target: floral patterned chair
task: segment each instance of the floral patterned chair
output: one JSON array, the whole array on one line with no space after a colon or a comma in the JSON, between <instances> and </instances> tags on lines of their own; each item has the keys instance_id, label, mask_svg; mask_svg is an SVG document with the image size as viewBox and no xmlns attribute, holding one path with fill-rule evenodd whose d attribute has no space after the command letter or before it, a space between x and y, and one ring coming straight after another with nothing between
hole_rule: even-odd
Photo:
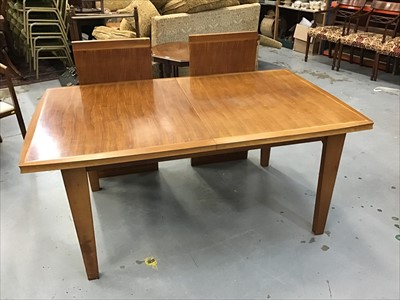
<instances>
[{"instance_id":1,"label":"floral patterned chair","mask_svg":"<svg viewBox=\"0 0 400 300\"><path fill-rule=\"evenodd\" d=\"M389 57L394 57L395 59L399 59L400 57L400 37L396 37L384 43L379 45L376 49L375 57L374 61L372 74L370 79L376 81L377 77L378 70L380 57L381 55L385 55Z\"/></svg>"},{"instance_id":2,"label":"floral patterned chair","mask_svg":"<svg viewBox=\"0 0 400 300\"><path fill-rule=\"evenodd\" d=\"M305 55L305 60L307 62L310 43L312 38L327 41L329 42L329 57L332 57L332 44L335 44L335 47L332 65L332 69L334 69L336 56L340 41L341 36L349 33L349 30L357 25L350 26L346 26L350 20L357 20L350 17L356 16L362 13L366 2L366 0L342 0L335 6L326 10L315 13L316 14L327 14L329 17L328 25L314 27L309 29L307 39ZM316 19L315 15L314 19Z\"/></svg>"},{"instance_id":3,"label":"floral patterned chair","mask_svg":"<svg viewBox=\"0 0 400 300\"><path fill-rule=\"evenodd\" d=\"M379 54L387 54L395 56L396 51L394 51L396 43L393 43L392 39L396 37L400 23L400 3L381 1L374 0L371 6L372 9L368 15L368 17L365 28L365 31L355 32L340 38L340 45L336 69L339 70L344 46L349 46L353 50L353 48L361 48L360 59L360 65L363 65L364 51L369 50L373 51L378 55L376 64L379 64ZM353 51L350 51L350 63L353 59ZM371 80L374 80L374 74L374 70L371 76Z\"/></svg>"}]
</instances>

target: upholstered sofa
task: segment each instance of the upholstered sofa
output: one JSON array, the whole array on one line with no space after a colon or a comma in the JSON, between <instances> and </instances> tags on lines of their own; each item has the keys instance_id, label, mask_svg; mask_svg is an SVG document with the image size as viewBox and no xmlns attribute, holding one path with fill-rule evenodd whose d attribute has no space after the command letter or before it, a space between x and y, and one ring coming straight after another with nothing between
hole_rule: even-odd
<instances>
[{"instance_id":1,"label":"upholstered sofa","mask_svg":"<svg viewBox=\"0 0 400 300\"><path fill-rule=\"evenodd\" d=\"M243 31L258 31L260 8L260 3L254 3L250 4L244 4L206 11L194 13L178 13L151 17L151 40L153 46L158 44L170 42L183 41L187 41L189 35L194 34Z\"/></svg>"},{"instance_id":2,"label":"upholstered sofa","mask_svg":"<svg viewBox=\"0 0 400 300\"><path fill-rule=\"evenodd\" d=\"M206 3L220 4L224 1L216 0L190 0L186 1L176 0L106 0L105 5L109 10L124 13L132 13L134 5L138 7L139 17L140 33L141 37L151 37L152 45L170 42L181 41L187 41L190 34L216 33L224 32L247 31L257 31L259 22L260 4L254 0L232 0L226 1L227 7L206 10L198 12L190 12L186 13L182 6L177 9L168 9L168 14L161 5L167 3L188 3L199 3L197 4ZM130 38L135 37L134 28L134 21L132 17L130 20L123 19L120 25L119 29L102 26L96 28L92 35L99 39L107 39ZM252 3L250 4L227 5L234 2L241 3Z\"/></svg>"}]
</instances>

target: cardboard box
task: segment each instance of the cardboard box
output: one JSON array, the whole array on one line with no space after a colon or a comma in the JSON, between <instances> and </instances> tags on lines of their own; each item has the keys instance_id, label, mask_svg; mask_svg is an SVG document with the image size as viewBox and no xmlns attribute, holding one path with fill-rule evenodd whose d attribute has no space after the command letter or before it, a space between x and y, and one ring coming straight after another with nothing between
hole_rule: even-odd
<instances>
[{"instance_id":1,"label":"cardboard box","mask_svg":"<svg viewBox=\"0 0 400 300\"><path fill-rule=\"evenodd\" d=\"M298 52L305 53L307 41L307 34L309 27L299 24L297 24L294 33L294 43L293 50ZM309 50L309 54L318 54L319 46L319 40L317 43L312 37Z\"/></svg>"}]
</instances>

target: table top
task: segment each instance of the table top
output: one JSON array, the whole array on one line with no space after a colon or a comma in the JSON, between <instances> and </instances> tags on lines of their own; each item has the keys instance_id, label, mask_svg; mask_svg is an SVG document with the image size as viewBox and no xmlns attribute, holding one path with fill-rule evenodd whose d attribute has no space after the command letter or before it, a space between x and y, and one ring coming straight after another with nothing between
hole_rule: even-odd
<instances>
[{"instance_id":1,"label":"table top","mask_svg":"<svg viewBox=\"0 0 400 300\"><path fill-rule=\"evenodd\" d=\"M195 77L172 78L57 88L47 90L35 111L26 136L21 153L20 163L21 173L94 166L150 159L160 159L213 151L221 149L229 149L316 138L372 128L374 122L330 94L287 70L273 70L253 72Z\"/></svg>"},{"instance_id":2,"label":"table top","mask_svg":"<svg viewBox=\"0 0 400 300\"><path fill-rule=\"evenodd\" d=\"M167 60L172 62L183 63L188 63L189 61L189 44L186 42L171 42L169 43L159 44L155 46L152 47L152 54L153 58L157 58L163 60Z\"/></svg>"}]
</instances>

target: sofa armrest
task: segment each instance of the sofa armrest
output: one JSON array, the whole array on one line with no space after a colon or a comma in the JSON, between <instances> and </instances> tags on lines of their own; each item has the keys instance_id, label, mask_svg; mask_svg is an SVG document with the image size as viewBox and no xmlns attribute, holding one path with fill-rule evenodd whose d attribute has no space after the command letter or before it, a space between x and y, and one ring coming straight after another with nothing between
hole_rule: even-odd
<instances>
[{"instance_id":1,"label":"sofa armrest","mask_svg":"<svg viewBox=\"0 0 400 300\"><path fill-rule=\"evenodd\" d=\"M164 43L182 41L188 41L188 36L192 34L217 33L227 32L248 31L257 31L259 23L260 3L253 3L227 7L215 10L201 12L192 14L182 13L159 16L152 17L151 28L151 40L153 46Z\"/></svg>"}]
</instances>

